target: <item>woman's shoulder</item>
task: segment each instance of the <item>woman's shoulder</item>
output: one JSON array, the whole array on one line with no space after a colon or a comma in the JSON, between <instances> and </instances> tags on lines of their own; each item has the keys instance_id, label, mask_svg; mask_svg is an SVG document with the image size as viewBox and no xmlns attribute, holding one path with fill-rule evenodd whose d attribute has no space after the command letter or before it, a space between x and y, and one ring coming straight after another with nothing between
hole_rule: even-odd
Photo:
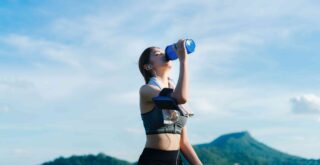
<instances>
[{"instance_id":1,"label":"woman's shoulder","mask_svg":"<svg viewBox=\"0 0 320 165\"><path fill-rule=\"evenodd\" d=\"M158 87L154 85L150 84L144 84L140 87L139 92L140 94L145 93L147 93L151 91L156 91L154 90L159 91Z\"/></svg>"}]
</instances>

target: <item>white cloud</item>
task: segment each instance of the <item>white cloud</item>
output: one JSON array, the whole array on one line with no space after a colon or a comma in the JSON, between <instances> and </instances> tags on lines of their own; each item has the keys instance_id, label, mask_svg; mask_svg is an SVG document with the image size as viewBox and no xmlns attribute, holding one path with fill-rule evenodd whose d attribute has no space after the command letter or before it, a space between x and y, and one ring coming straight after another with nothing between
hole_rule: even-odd
<instances>
[{"instance_id":1,"label":"white cloud","mask_svg":"<svg viewBox=\"0 0 320 165\"><path fill-rule=\"evenodd\" d=\"M71 50L74 49L64 44L56 43L49 40L40 39L36 39L25 35L12 34L1 38L2 43L12 46L14 51L23 54L28 57L30 58L34 57L38 58L45 57L50 60L52 60L64 63L72 66L77 67L80 65L80 61L76 58L75 50Z\"/></svg>"},{"instance_id":2,"label":"white cloud","mask_svg":"<svg viewBox=\"0 0 320 165\"><path fill-rule=\"evenodd\" d=\"M129 105L133 106L134 105L139 105L139 94L138 90L135 90L131 91L126 91L116 92L111 94L110 92L105 99L110 102L115 103L121 104L121 106L125 105L125 106Z\"/></svg>"},{"instance_id":3,"label":"white cloud","mask_svg":"<svg viewBox=\"0 0 320 165\"><path fill-rule=\"evenodd\" d=\"M14 152L12 153L19 156L22 155L30 155L31 154L29 150L21 148L14 148L12 152Z\"/></svg>"},{"instance_id":4,"label":"white cloud","mask_svg":"<svg viewBox=\"0 0 320 165\"><path fill-rule=\"evenodd\" d=\"M7 105L0 105L0 113L5 113L13 110Z\"/></svg>"},{"instance_id":5,"label":"white cloud","mask_svg":"<svg viewBox=\"0 0 320 165\"><path fill-rule=\"evenodd\" d=\"M320 97L316 95L312 94L306 94L301 96L297 96L295 97L290 99L291 104L292 106L292 110L294 113L301 114L311 114L320 113Z\"/></svg>"},{"instance_id":6,"label":"white cloud","mask_svg":"<svg viewBox=\"0 0 320 165\"><path fill-rule=\"evenodd\" d=\"M0 91L5 89L16 88L25 89L34 87L34 83L26 80L22 78L14 77L7 77L4 76L0 77Z\"/></svg>"},{"instance_id":7,"label":"white cloud","mask_svg":"<svg viewBox=\"0 0 320 165\"><path fill-rule=\"evenodd\" d=\"M190 100L189 104L193 109L194 113L207 114L211 114L208 116L204 115L203 117L207 118L236 117L245 117L249 118L256 117L265 118L269 117L272 118L289 113L289 108L287 105L287 99L291 92L285 89L281 89L280 87L272 86L266 86L262 87L259 85L249 87L242 85L247 83L241 81L237 81L229 82L225 81L222 83L211 83L210 85L201 83L197 84L193 84L190 88Z\"/></svg>"}]
</instances>

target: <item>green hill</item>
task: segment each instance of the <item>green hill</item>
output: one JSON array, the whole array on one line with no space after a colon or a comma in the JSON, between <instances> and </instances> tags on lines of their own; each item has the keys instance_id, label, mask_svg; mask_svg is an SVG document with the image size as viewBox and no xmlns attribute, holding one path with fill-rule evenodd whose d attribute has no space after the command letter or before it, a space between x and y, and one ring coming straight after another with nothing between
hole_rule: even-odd
<instances>
[{"instance_id":1,"label":"green hill","mask_svg":"<svg viewBox=\"0 0 320 165\"><path fill-rule=\"evenodd\" d=\"M209 143L194 145L193 146L197 154L204 164L210 164L232 165L236 163L240 165L320 165L320 160L306 159L301 157L290 155L286 153L277 150L269 147L251 137L251 135L246 131L234 133L223 135L219 137L213 141Z\"/></svg>"},{"instance_id":2,"label":"green hill","mask_svg":"<svg viewBox=\"0 0 320 165\"><path fill-rule=\"evenodd\" d=\"M279 151L268 146L254 139L247 131L240 132L227 134L221 136L209 143L194 145L193 146L197 154L204 165L233 165L237 163L240 165L320 165L320 159L317 160L313 159L307 159L297 156L292 155ZM122 165L137 164L137 162L129 162L115 158L100 153L96 155L73 156L66 158L60 157L50 162L44 163L41 165ZM183 160L185 165L189 164L186 160L182 155Z\"/></svg>"},{"instance_id":3,"label":"green hill","mask_svg":"<svg viewBox=\"0 0 320 165\"><path fill-rule=\"evenodd\" d=\"M127 161L123 160L122 160L109 156L106 155L102 153L100 153L96 155L89 154L89 155L76 156L72 156L68 158L60 157L50 162L43 163L42 165L131 165L133 164Z\"/></svg>"}]
</instances>

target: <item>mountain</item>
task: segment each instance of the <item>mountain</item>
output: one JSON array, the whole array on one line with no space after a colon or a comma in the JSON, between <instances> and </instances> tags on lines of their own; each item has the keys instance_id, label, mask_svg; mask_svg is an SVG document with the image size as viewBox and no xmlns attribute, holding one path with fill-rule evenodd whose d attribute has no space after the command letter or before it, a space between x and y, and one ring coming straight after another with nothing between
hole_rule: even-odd
<instances>
[{"instance_id":1,"label":"mountain","mask_svg":"<svg viewBox=\"0 0 320 165\"><path fill-rule=\"evenodd\" d=\"M204 165L236 165L234 164L243 165L320 165L320 159L307 159L297 156L292 155L279 151L268 146L256 140L252 137L248 131L239 132L227 134L221 136L209 143L205 143L201 144L193 145L193 147L198 156ZM102 152L97 155L73 156L66 158L61 157L54 160L54 161L42 164L43 165L130 165L137 164L137 161L133 162L129 162L111 157L103 154ZM185 165L189 164L182 154L181 156Z\"/></svg>"},{"instance_id":2,"label":"mountain","mask_svg":"<svg viewBox=\"0 0 320 165\"><path fill-rule=\"evenodd\" d=\"M122 160L109 156L106 155L102 153L98 153L97 155L91 155L93 154L78 156L72 156L68 158L60 157L50 162L43 163L42 165L131 165L133 164L127 161L123 160Z\"/></svg>"},{"instance_id":3,"label":"mountain","mask_svg":"<svg viewBox=\"0 0 320 165\"><path fill-rule=\"evenodd\" d=\"M237 164L242 165L320 165L320 160L308 159L296 156L290 155L267 146L264 144L256 140L246 131L231 133L219 137L213 141L209 143L194 145L193 146L197 154L201 161L205 164L216 165L214 164L229 165ZM183 160L187 163L185 159Z\"/></svg>"}]
</instances>

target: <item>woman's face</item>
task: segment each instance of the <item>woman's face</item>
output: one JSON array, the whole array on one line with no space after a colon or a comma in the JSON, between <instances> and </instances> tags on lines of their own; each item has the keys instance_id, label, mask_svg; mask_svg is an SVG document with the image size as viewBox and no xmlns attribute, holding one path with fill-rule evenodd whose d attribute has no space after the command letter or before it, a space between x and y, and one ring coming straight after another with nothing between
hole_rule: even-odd
<instances>
[{"instance_id":1,"label":"woman's face","mask_svg":"<svg viewBox=\"0 0 320 165\"><path fill-rule=\"evenodd\" d=\"M152 65L154 70L155 69L157 71L161 70L165 70L173 68L172 67L172 62L171 60L167 61L166 62L165 53L162 49L158 48L154 48L151 52L150 57L150 62Z\"/></svg>"}]
</instances>

